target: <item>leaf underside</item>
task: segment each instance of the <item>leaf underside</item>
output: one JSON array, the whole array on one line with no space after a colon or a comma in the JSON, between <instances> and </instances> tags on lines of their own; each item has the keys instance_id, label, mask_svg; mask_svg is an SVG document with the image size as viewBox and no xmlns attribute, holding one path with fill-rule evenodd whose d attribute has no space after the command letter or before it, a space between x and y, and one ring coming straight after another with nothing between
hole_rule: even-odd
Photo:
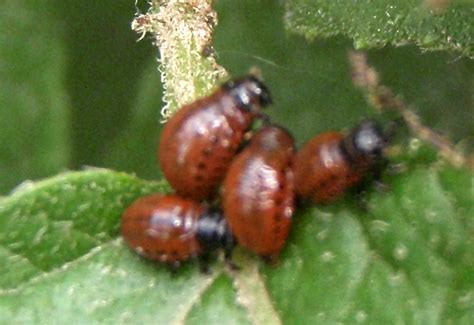
<instances>
[{"instance_id":1,"label":"leaf underside","mask_svg":"<svg viewBox=\"0 0 474 325\"><path fill-rule=\"evenodd\" d=\"M431 8L420 0L402 1L378 1L364 0L360 1L326 0L287 0L285 18L287 28L290 32L301 34L310 39L317 37L327 37L337 35L344 35L353 39L355 47L361 49L378 48L388 44L397 46L413 43L424 49L433 50L449 50L457 52L469 57L474 57L474 45L473 41L474 31L474 5L468 1L451 1L450 5L445 8Z\"/></svg>"}]
</instances>

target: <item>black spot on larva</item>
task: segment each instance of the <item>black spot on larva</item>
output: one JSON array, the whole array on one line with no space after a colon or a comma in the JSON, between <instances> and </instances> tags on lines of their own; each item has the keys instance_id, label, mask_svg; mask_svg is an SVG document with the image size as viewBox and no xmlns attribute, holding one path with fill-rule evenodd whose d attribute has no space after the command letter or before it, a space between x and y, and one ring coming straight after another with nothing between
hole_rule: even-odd
<instances>
[{"instance_id":1,"label":"black spot on larva","mask_svg":"<svg viewBox=\"0 0 474 325\"><path fill-rule=\"evenodd\" d=\"M201 170L205 169L206 168L206 164L204 162L200 162L197 164L197 168Z\"/></svg>"},{"instance_id":2,"label":"black spot on larva","mask_svg":"<svg viewBox=\"0 0 474 325\"><path fill-rule=\"evenodd\" d=\"M280 221L281 217L282 216L278 213L276 213L275 215L274 213L273 219L276 221Z\"/></svg>"},{"instance_id":3,"label":"black spot on larva","mask_svg":"<svg viewBox=\"0 0 474 325\"><path fill-rule=\"evenodd\" d=\"M277 197L275 200L275 205L281 205L282 203L282 198L281 197Z\"/></svg>"},{"instance_id":4,"label":"black spot on larva","mask_svg":"<svg viewBox=\"0 0 474 325\"><path fill-rule=\"evenodd\" d=\"M173 250L171 253L171 254L173 257L177 257L179 254L177 250Z\"/></svg>"},{"instance_id":5,"label":"black spot on larva","mask_svg":"<svg viewBox=\"0 0 474 325\"><path fill-rule=\"evenodd\" d=\"M275 234L279 234L281 229L279 226L277 226L273 228L273 233Z\"/></svg>"},{"instance_id":6,"label":"black spot on larva","mask_svg":"<svg viewBox=\"0 0 474 325\"><path fill-rule=\"evenodd\" d=\"M210 138L210 142L213 144L217 143L218 141L218 140L217 136L211 136Z\"/></svg>"},{"instance_id":7,"label":"black spot on larva","mask_svg":"<svg viewBox=\"0 0 474 325\"><path fill-rule=\"evenodd\" d=\"M200 181L201 183L204 179L202 175L195 175L194 177L195 181L200 183Z\"/></svg>"}]
</instances>

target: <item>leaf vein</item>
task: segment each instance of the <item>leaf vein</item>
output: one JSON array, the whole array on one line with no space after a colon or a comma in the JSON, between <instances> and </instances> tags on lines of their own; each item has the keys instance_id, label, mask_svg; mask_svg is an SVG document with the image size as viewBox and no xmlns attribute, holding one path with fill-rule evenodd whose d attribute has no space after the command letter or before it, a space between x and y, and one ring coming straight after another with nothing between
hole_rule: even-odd
<instances>
[{"instance_id":1,"label":"leaf vein","mask_svg":"<svg viewBox=\"0 0 474 325\"><path fill-rule=\"evenodd\" d=\"M60 266L50 270L44 272L37 276L33 277L22 283L18 286L14 288L6 289L0 289L0 296L4 295L17 294L31 285L39 282L49 277L68 271L72 267L79 263L86 261L92 258L104 249L109 246L117 245L121 242L121 238L116 238L103 243L93 248L86 253L69 262L67 262Z\"/></svg>"}]
</instances>

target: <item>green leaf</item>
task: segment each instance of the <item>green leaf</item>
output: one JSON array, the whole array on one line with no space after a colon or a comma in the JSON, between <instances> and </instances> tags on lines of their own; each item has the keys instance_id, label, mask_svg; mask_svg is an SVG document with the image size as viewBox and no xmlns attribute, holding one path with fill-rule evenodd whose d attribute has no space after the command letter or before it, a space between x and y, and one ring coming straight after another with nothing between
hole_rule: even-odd
<instances>
[{"instance_id":1,"label":"green leaf","mask_svg":"<svg viewBox=\"0 0 474 325\"><path fill-rule=\"evenodd\" d=\"M420 1L372 1L368 0L358 1L304 0L286 0L286 8L285 21L289 31L303 35L310 39L317 37L327 37L337 35L344 35L353 39L355 47L360 49L377 48L389 44L398 46L413 43L418 45L424 49L437 50L453 50L470 57L474 57L474 26L472 22L474 18L474 7L471 1L451 1L447 8L436 10Z\"/></svg>"},{"instance_id":2,"label":"green leaf","mask_svg":"<svg viewBox=\"0 0 474 325\"><path fill-rule=\"evenodd\" d=\"M99 322L114 323L169 323L180 319L196 301L213 280L215 276L203 277L194 269L182 270L179 276L174 276L166 269L159 269L131 254L120 241L115 240L102 244L82 257L54 271L43 274L22 286L0 293L0 304L2 311L0 318L0 323L43 323L52 317L59 323L95 323Z\"/></svg>"},{"instance_id":3,"label":"green leaf","mask_svg":"<svg viewBox=\"0 0 474 325\"><path fill-rule=\"evenodd\" d=\"M15 287L31 278L50 271L82 256L94 248L116 237L120 218L123 211L134 199L152 191L163 191L167 188L161 183L146 183L129 175L103 170L90 170L90 171L67 173L42 182L25 184L10 196L0 201L0 260L4 263L0 263L0 288L10 288Z\"/></svg>"},{"instance_id":4,"label":"green leaf","mask_svg":"<svg viewBox=\"0 0 474 325\"><path fill-rule=\"evenodd\" d=\"M186 324L222 324L224 319L226 324L250 324L246 310L236 301L236 293L232 283L232 279L227 276L221 275L201 296L188 315L186 315Z\"/></svg>"},{"instance_id":5,"label":"green leaf","mask_svg":"<svg viewBox=\"0 0 474 325\"><path fill-rule=\"evenodd\" d=\"M57 32L58 24L45 9L46 5L7 0L1 2L0 9L0 72L0 194L8 191L22 180L49 176L65 168L69 160L69 120L68 103L63 82L64 57L63 50Z\"/></svg>"},{"instance_id":6,"label":"green leaf","mask_svg":"<svg viewBox=\"0 0 474 325\"><path fill-rule=\"evenodd\" d=\"M472 231L473 217L456 208L453 200L456 196L455 192L447 191L442 185L439 174L435 169L417 168L405 174L393 176L389 184L393 191L387 195L372 193L369 197L367 211L347 208L348 202L341 202L335 206L324 208L310 208L296 217L292 237L283 257L283 264L276 269L266 268L269 290L284 321L289 323L300 322L332 323L341 321L350 323L366 321L370 323L456 323L474 319L472 294L474 265ZM474 180L472 172L462 171L464 179ZM469 187L460 187L459 192L469 191ZM474 201L471 196L470 207L474 206Z\"/></svg>"},{"instance_id":7,"label":"green leaf","mask_svg":"<svg viewBox=\"0 0 474 325\"><path fill-rule=\"evenodd\" d=\"M473 320L474 301L471 297L474 283L474 219L467 212L474 204L465 200L463 181L459 182L456 192L443 184L441 175L449 171L457 173L460 179L474 181L474 173L463 170L414 167L401 174L386 178L392 189L390 193L367 192L367 209L360 209L351 195L333 205L320 207L308 206L297 213L290 238L277 266L268 266L241 251L235 252L236 261L243 269L227 273L223 262L216 262L208 275L200 273L195 264L188 263L175 274L165 267L145 261L127 249L116 233L122 211L133 199L153 191L167 191L164 184L144 182L124 174L101 170L70 173L22 188L1 202L0 211L1 276L0 305L0 322L41 322L53 316L61 322L157 322L218 323L224 320L237 324L258 320L287 323L382 322L424 323L469 322Z\"/></svg>"},{"instance_id":8,"label":"green leaf","mask_svg":"<svg viewBox=\"0 0 474 325\"><path fill-rule=\"evenodd\" d=\"M145 182L125 174L104 170L89 171L68 173L36 184L27 184L0 202L0 256L1 260L0 323L7 322L35 323L44 321L54 315L57 322L95 322L99 321L136 322L167 322L184 320L193 308L194 319L207 319L215 313L207 315L198 308L205 305L208 312L217 306L214 295L224 294L226 298L222 307L229 317L239 316L245 320L245 314L235 301L228 278L221 274L222 269L216 268L209 276L204 276L190 264L182 268L177 276L165 268L157 268L155 264L146 262L128 250L121 240L117 240L117 230L122 212L134 199L152 192L166 192L169 188L162 183ZM228 308L233 305L233 311Z\"/></svg>"}]
</instances>

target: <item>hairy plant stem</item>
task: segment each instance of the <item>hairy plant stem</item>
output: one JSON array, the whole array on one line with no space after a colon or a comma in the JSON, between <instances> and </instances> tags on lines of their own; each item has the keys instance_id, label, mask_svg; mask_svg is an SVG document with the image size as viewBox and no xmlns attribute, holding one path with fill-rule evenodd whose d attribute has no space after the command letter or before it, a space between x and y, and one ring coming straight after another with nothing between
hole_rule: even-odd
<instances>
[{"instance_id":1,"label":"hairy plant stem","mask_svg":"<svg viewBox=\"0 0 474 325\"><path fill-rule=\"evenodd\" d=\"M141 35L140 40L147 34L152 36L154 45L158 47L159 54L158 59L160 72L164 90L163 100L165 104L161 111L164 120L167 119L183 105L209 93L215 86L218 81L227 75L226 70L217 64L212 47L212 32L217 23L217 16L212 7L212 0L151 0L147 14L137 15L132 23L132 29Z\"/></svg>"}]
</instances>

